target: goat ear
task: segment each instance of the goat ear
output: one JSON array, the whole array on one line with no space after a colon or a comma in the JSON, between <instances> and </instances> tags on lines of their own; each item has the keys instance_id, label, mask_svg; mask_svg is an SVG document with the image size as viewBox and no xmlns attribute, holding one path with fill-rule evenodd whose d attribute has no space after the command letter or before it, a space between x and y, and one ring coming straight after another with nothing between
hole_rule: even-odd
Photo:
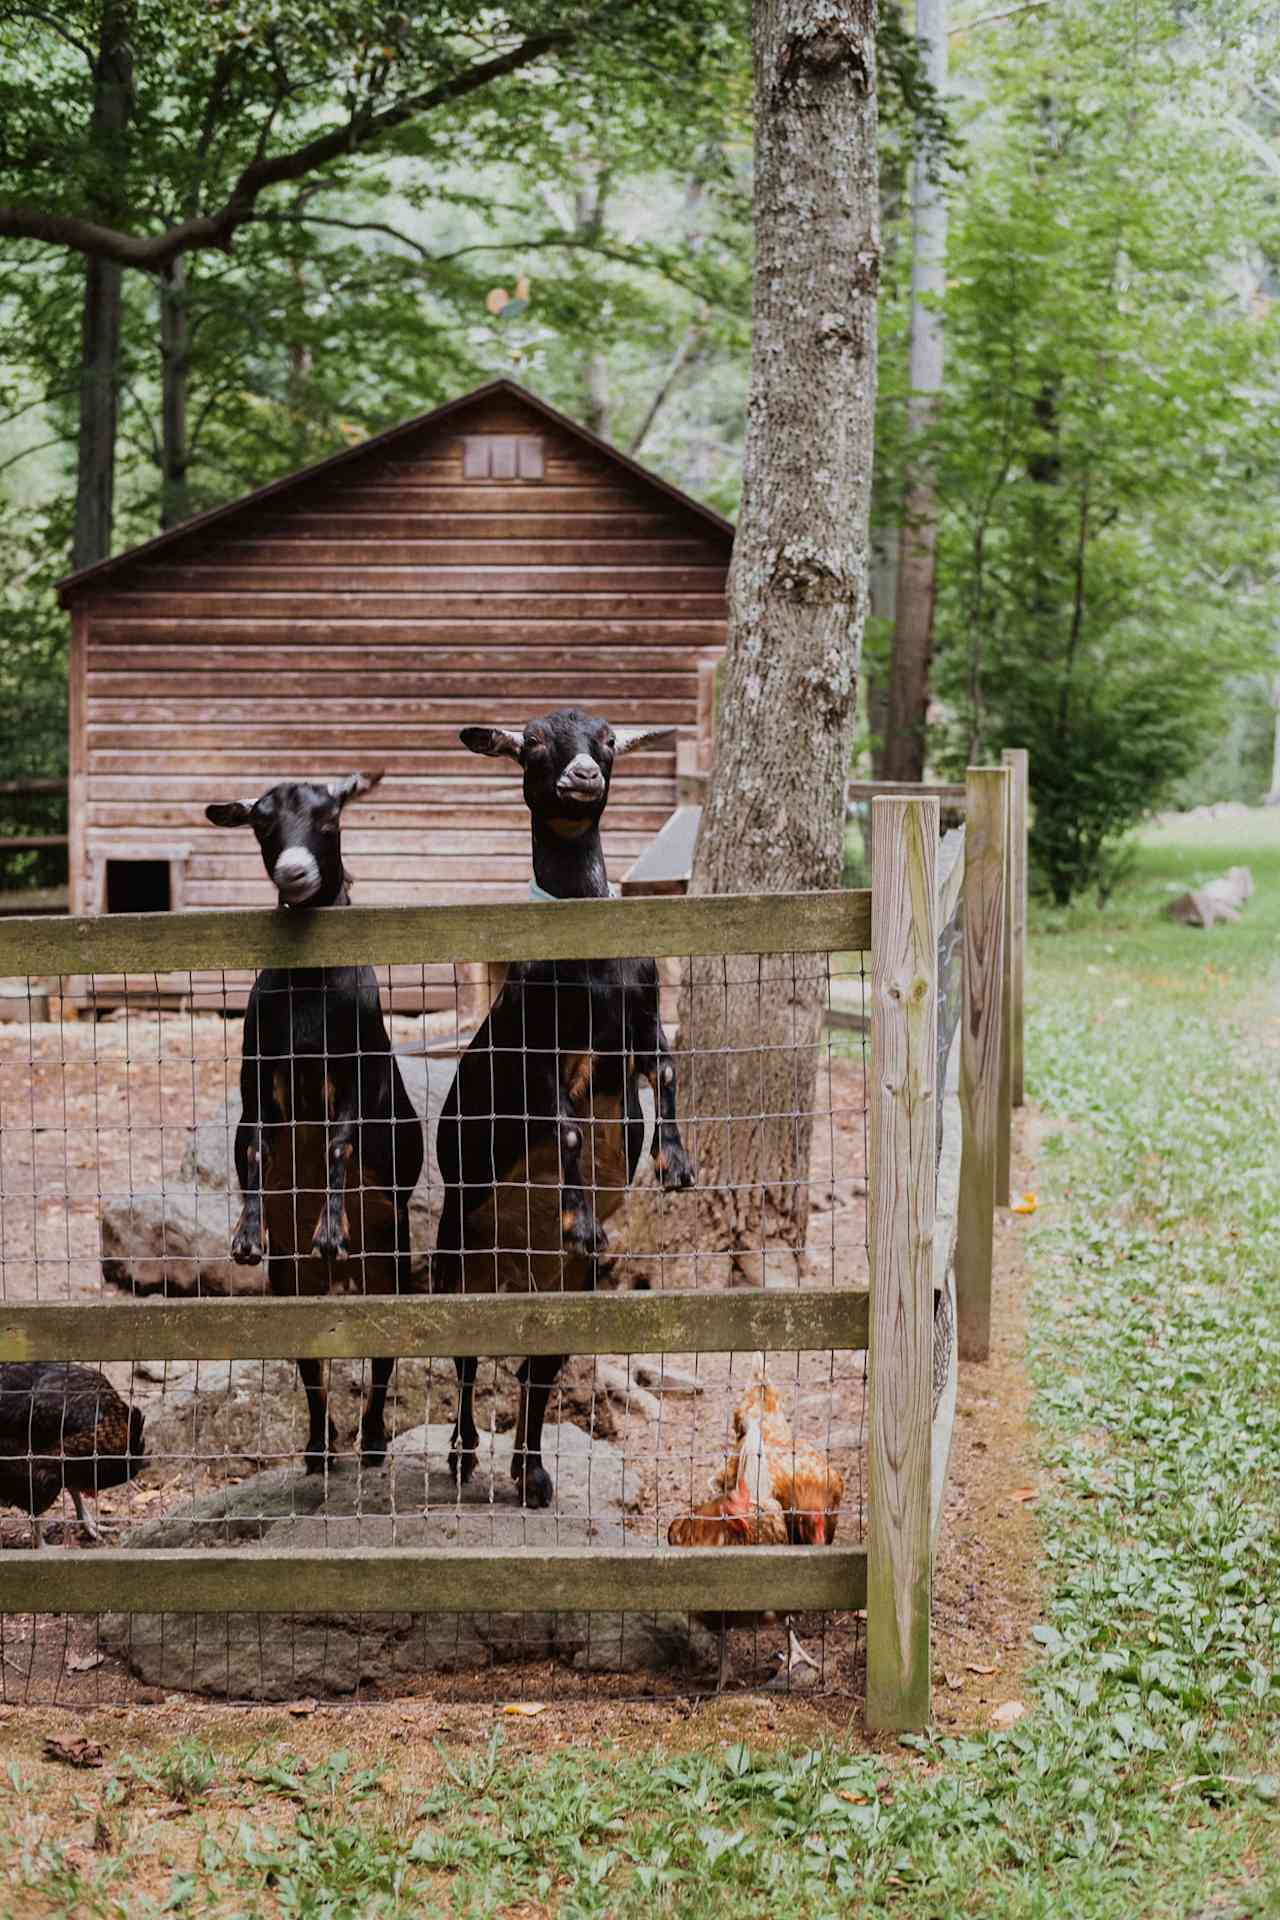
<instances>
[{"instance_id":1,"label":"goat ear","mask_svg":"<svg viewBox=\"0 0 1280 1920\"><path fill-rule=\"evenodd\" d=\"M328 782L328 792L342 807L354 798L367 793L380 783L384 776L384 770L379 769L372 772L357 772L341 780Z\"/></svg>"},{"instance_id":2,"label":"goat ear","mask_svg":"<svg viewBox=\"0 0 1280 1920\"><path fill-rule=\"evenodd\" d=\"M678 730L673 726L634 727L619 727L614 729L614 758L620 757L642 746L670 737Z\"/></svg>"},{"instance_id":3,"label":"goat ear","mask_svg":"<svg viewBox=\"0 0 1280 1920\"><path fill-rule=\"evenodd\" d=\"M237 800L228 802L209 804L205 810L207 819L213 824L224 827L236 827L248 824L254 801Z\"/></svg>"},{"instance_id":4,"label":"goat ear","mask_svg":"<svg viewBox=\"0 0 1280 1920\"><path fill-rule=\"evenodd\" d=\"M475 753L491 757L509 757L523 765L523 736L505 728L476 726L461 729L459 737L463 745Z\"/></svg>"}]
</instances>

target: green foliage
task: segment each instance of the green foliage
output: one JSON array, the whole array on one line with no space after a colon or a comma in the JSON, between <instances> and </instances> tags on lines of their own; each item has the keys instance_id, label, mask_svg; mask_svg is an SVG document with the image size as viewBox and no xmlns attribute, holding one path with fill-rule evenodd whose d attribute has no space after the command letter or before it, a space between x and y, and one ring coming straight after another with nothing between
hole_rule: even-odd
<instances>
[{"instance_id":1,"label":"green foliage","mask_svg":"<svg viewBox=\"0 0 1280 1920\"><path fill-rule=\"evenodd\" d=\"M1096 0L1086 13L1046 10L983 45L984 103L969 130L969 166L955 206L947 313L948 380L934 449L944 514L940 546L936 688L951 715L938 746L949 767L988 758L1004 743L1030 747L1035 808L1034 857L1055 899L1103 881L1117 840L1201 760L1224 723L1223 678L1257 667L1271 646L1270 577L1275 545L1264 503L1274 483L1275 326L1237 266L1276 233L1274 207L1247 147L1221 139L1221 90L1230 85L1227 51L1200 47L1182 14L1155 0Z\"/></svg>"}]
</instances>

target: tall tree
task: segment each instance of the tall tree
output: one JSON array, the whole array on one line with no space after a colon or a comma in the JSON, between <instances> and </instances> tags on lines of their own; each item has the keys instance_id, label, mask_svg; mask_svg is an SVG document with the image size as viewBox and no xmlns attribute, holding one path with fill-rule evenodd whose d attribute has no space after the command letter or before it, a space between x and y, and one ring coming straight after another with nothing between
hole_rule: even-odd
<instances>
[{"instance_id":1,"label":"tall tree","mask_svg":"<svg viewBox=\"0 0 1280 1920\"><path fill-rule=\"evenodd\" d=\"M86 259L82 364L82 461L75 544L76 563L103 557L111 542L122 269L163 277L159 307L166 379L163 415L164 517L172 521L186 509L187 262L232 250L244 229L279 210L279 197L319 178L339 187L357 180L366 155L413 152L443 169L459 111L477 106L462 149L483 157L501 135L511 158L540 138L549 113L571 131L584 96L610 104L625 81L631 117L654 128L676 126L695 95L705 105L714 95L706 80L728 45L721 12L711 1L512 0L508 8L461 16L441 3L406 11L377 0L326 0L299 10L252 4L212 15L201 0L67 0L55 10L31 0L2 0L0 15L0 240L29 241Z\"/></svg>"},{"instance_id":2,"label":"tall tree","mask_svg":"<svg viewBox=\"0 0 1280 1920\"><path fill-rule=\"evenodd\" d=\"M908 481L897 555L898 572L893 607L893 638L881 766L884 779L916 781L923 779L935 595L935 560L938 506L927 440L943 381L944 325L942 302L946 281L947 195L936 154L923 141L918 145L913 166L911 304L908 380ZM947 78L947 0L916 0L916 21L923 70L938 100L945 94Z\"/></svg>"},{"instance_id":3,"label":"tall tree","mask_svg":"<svg viewBox=\"0 0 1280 1920\"><path fill-rule=\"evenodd\" d=\"M93 564L110 554L113 518L123 267L115 259L88 253L84 262L76 496L72 556L76 569ZM130 10L124 0L104 0L96 49L92 47L92 95L84 187L86 212L96 223L109 224L121 214L126 130L132 107L133 57L129 46Z\"/></svg>"},{"instance_id":4,"label":"tall tree","mask_svg":"<svg viewBox=\"0 0 1280 1920\"><path fill-rule=\"evenodd\" d=\"M729 583L729 643L717 725L715 762L690 882L693 894L826 888L840 884L844 830L844 800L867 590L867 529L873 449L879 237L876 152L875 11L871 0L756 0L754 35L755 131L753 342L742 504ZM723 962L693 961L683 989L680 1031L688 1056L681 1085L691 1114L736 1116L697 1127L700 1204L720 1244L732 1248L735 1279L760 1282L770 1248L803 1249L809 1208L808 1167L823 982L813 963L742 956Z\"/></svg>"}]
</instances>

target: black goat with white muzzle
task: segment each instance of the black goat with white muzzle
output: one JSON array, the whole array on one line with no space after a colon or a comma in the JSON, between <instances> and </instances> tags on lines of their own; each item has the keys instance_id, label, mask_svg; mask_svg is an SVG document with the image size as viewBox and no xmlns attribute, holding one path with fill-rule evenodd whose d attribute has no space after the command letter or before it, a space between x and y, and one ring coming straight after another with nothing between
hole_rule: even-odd
<instances>
[{"instance_id":1,"label":"black goat with white muzzle","mask_svg":"<svg viewBox=\"0 0 1280 1920\"><path fill-rule=\"evenodd\" d=\"M409 1197L422 1172L424 1135L391 1050L373 969L367 965L266 969L258 974L246 1008L241 1069L242 1113L235 1139L235 1163L245 1204L230 1247L236 1264L257 1265L266 1254L269 1289L281 1297L349 1290L369 1295L410 1291ZM216 826L252 826L282 907L293 909L348 905L350 883L341 856L340 827L342 808L382 780L380 771L329 783L281 783L257 799L213 804L205 812ZM306 1471L321 1472L337 1449L320 1360L297 1361L309 1405ZM359 1425L364 1463L378 1465L386 1455L385 1402L394 1360L371 1361L371 1382Z\"/></svg>"},{"instance_id":2,"label":"black goat with white muzzle","mask_svg":"<svg viewBox=\"0 0 1280 1920\"><path fill-rule=\"evenodd\" d=\"M659 977L653 958L516 963L461 1061L441 1115L436 1145L445 1194L433 1265L433 1292L582 1291L593 1289L608 1242L603 1223L621 1204L639 1163L645 1130L638 1082L648 1080L657 1106L652 1154L663 1187L689 1188L694 1175L676 1124L676 1073L660 1020ZM609 889L599 830L616 758L673 731L669 728L617 728L572 709L529 722L521 734L496 727L466 727L460 739L474 753L512 758L522 770L531 820L535 900L607 898ZM554 1491L541 1459L542 1430L550 1392L566 1355L524 1359L511 1473L526 1505L547 1506ZM449 1466L462 1481L474 1470L478 1437L472 1406L476 1360L458 1358L459 1402Z\"/></svg>"}]
</instances>

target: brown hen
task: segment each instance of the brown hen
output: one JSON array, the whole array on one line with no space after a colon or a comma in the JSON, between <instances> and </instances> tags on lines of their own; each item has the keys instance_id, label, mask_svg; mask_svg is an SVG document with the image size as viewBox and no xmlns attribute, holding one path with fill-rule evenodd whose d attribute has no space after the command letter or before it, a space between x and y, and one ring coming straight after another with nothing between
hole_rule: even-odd
<instances>
[{"instance_id":1,"label":"brown hen","mask_svg":"<svg viewBox=\"0 0 1280 1920\"><path fill-rule=\"evenodd\" d=\"M788 1538L791 1544L830 1545L834 1541L844 1488L844 1477L813 1447L796 1442L775 1388L764 1377L755 1377L732 1414L734 1429L741 1446L751 1424L760 1426L771 1491L785 1518ZM716 1482L721 1488L734 1485L738 1477L738 1453L730 1457Z\"/></svg>"}]
</instances>

